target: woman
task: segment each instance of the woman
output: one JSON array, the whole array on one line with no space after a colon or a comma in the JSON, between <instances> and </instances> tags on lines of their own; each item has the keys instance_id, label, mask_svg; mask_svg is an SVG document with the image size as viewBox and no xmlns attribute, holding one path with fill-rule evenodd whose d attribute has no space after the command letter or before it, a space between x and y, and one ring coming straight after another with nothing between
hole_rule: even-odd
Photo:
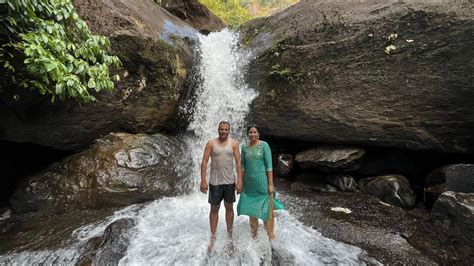
<instances>
[{"instance_id":1,"label":"woman","mask_svg":"<svg viewBox=\"0 0 474 266\"><path fill-rule=\"evenodd\" d=\"M241 152L241 161L243 172L243 187L238 204L237 209L238 215L248 215L250 218L250 222L252 237L256 238L258 227L258 219L263 219L266 230L270 239L274 239L274 220L273 209L282 209L285 207L281 203L274 198L273 176L271 151L269 145L264 141L259 140L259 130L257 126L252 125L247 128L249 142L243 145Z\"/></svg>"}]
</instances>

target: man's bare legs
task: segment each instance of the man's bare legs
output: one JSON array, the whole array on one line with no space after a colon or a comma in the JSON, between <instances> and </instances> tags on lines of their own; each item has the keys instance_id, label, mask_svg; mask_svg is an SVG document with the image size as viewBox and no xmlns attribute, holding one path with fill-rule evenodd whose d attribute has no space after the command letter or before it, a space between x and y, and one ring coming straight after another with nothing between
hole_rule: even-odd
<instances>
[{"instance_id":1,"label":"man's bare legs","mask_svg":"<svg viewBox=\"0 0 474 266\"><path fill-rule=\"evenodd\" d=\"M227 252L231 255L234 251L234 246L232 240L233 227L234 215L233 203L228 203L224 201L224 205L226 210L226 221L228 238L228 242L226 248Z\"/></svg>"},{"instance_id":2,"label":"man's bare legs","mask_svg":"<svg viewBox=\"0 0 474 266\"><path fill-rule=\"evenodd\" d=\"M233 203L230 203L224 202L224 204L226 211L226 221L228 237L231 238L232 238L233 227L234 213L233 207Z\"/></svg>"},{"instance_id":3,"label":"man's bare legs","mask_svg":"<svg viewBox=\"0 0 474 266\"><path fill-rule=\"evenodd\" d=\"M211 232L211 238L210 242L208 246L208 252L211 252L213 248L215 240L216 240L216 235L218 220L218 215L220 207L220 203L219 205L212 205L211 203L211 208L209 216Z\"/></svg>"},{"instance_id":4,"label":"man's bare legs","mask_svg":"<svg viewBox=\"0 0 474 266\"><path fill-rule=\"evenodd\" d=\"M208 252L211 252L213 248L216 238L216 234L218 222L220 205L211 205L211 210L209 216L211 232L211 239L208 246ZM226 221L228 237L231 239L232 237L234 216L233 203L230 203L224 202L224 204L226 211Z\"/></svg>"}]
</instances>

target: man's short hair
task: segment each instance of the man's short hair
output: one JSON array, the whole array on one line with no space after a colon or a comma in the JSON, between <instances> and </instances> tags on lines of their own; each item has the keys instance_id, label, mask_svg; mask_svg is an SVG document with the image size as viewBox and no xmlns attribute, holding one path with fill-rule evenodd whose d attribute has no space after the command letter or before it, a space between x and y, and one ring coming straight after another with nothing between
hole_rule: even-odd
<instances>
[{"instance_id":1,"label":"man's short hair","mask_svg":"<svg viewBox=\"0 0 474 266\"><path fill-rule=\"evenodd\" d=\"M220 121L218 125L219 128L221 125L228 125L230 127L231 126L229 122L227 121L223 121L225 120L221 121Z\"/></svg>"}]
</instances>

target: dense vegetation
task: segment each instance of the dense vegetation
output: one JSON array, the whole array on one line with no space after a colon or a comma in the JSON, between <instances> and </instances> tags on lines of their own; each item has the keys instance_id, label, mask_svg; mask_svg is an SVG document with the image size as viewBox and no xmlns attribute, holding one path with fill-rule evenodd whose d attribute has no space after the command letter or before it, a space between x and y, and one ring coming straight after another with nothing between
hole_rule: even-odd
<instances>
[{"instance_id":1,"label":"dense vegetation","mask_svg":"<svg viewBox=\"0 0 474 266\"><path fill-rule=\"evenodd\" d=\"M266 16L272 13L285 8L299 1L300 0L200 0L198 1L207 6L212 12L222 19L232 28L234 28L249 20L257 17Z\"/></svg>"},{"instance_id":2,"label":"dense vegetation","mask_svg":"<svg viewBox=\"0 0 474 266\"><path fill-rule=\"evenodd\" d=\"M6 88L21 87L39 91L42 95L50 95L53 102L56 98L63 100L69 98L84 102L95 101L95 97L91 95L91 91L112 90L114 85L109 73L109 67L117 66L121 63L118 58L107 53L110 43L106 37L93 35L88 28L85 22L79 18L70 0L0 0L0 69L2 73L0 91L5 92ZM118 76L114 76L113 80L118 80ZM18 100L18 94L13 97Z\"/></svg>"}]
</instances>

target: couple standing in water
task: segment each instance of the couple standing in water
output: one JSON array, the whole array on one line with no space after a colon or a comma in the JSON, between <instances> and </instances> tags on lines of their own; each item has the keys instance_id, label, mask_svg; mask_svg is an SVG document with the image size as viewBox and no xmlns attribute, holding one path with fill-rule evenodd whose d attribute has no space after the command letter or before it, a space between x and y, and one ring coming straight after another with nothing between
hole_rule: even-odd
<instances>
[{"instance_id":1,"label":"couple standing in water","mask_svg":"<svg viewBox=\"0 0 474 266\"><path fill-rule=\"evenodd\" d=\"M275 238L273 209L283 209L283 205L274 198L272 158L270 147L267 143L259 139L259 128L254 125L247 127L248 143L244 144L239 153L239 147L237 142L229 137L230 131L230 123L222 120L218 126L219 137L208 141L205 148L201 165L201 182L200 189L204 194L209 190L208 202L212 205L209 216L211 233L211 239L207 251L212 251L216 236L218 220L218 213L223 199L226 212L226 221L228 237L232 238L234 214L233 205L236 198L236 191L240 196L237 208L238 215L248 215L250 219L250 226L252 237L256 239L259 219L263 220L266 231L270 240ZM211 159L209 186L206 179L206 175L209 158ZM237 177L233 174L235 170Z\"/></svg>"}]
</instances>

